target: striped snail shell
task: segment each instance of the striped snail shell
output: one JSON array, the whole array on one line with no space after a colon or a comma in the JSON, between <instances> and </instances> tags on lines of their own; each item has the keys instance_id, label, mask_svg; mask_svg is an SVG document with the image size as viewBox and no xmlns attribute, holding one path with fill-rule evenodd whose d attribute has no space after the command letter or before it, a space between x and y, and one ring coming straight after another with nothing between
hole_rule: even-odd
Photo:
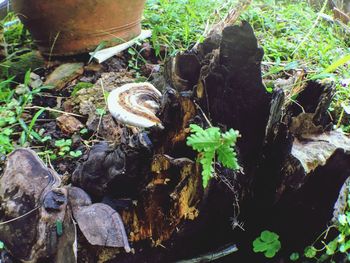
<instances>
[{"instance_id":1,"label":"striped snail shell","mask_svg":"<svg viewBox=\"0 0 350 263\"><path fill-rule=\"evenodd\" d=\"M142 128L148 128L154 126L163 127L159 119L156 114L160 107L160 103L162 95L154 86L148 83L129 83L115 89L109 94L107 104L108 102L108 108L113 117L118 121L125 124Z\"/></svg>"}]
</instances>

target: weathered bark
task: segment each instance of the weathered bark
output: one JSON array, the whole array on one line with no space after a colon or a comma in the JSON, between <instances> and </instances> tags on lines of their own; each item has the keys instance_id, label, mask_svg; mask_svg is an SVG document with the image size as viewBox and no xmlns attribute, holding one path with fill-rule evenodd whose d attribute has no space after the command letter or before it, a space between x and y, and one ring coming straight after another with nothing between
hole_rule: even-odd
<instances>
[{"instance_id":1,"label":"weathered bark","mask_svg":"<svg viewBox=\"0 0 350 263\"><path fill-rule=\"evenodd\" d=\"M242 136L237 145L239 149L242 163L245 173L250 173L250 170L254 170L256 163L262 147L266 124L269 112L270 95L266 92L262 83L260 64L263 56L263 50L259 48L251 26L247 22L239 26L228 27L224 29L218 52L214 51L209 65L204 65L201 70L197 92L202 107L207 113L214 125L239 130Z\"/></svg>"},{"instance_id":2,"label":"weathered bark","mask_svg":"<svg viewBox=\"0 0 350 263\"><path fill-rule=\"evenodd\" d=\"M7 250L17 259L26 262L78 262L76 253L77 247L77 230L73 218L79 227L82 234L91 245L115 248L115 253L119 252L118 248L124 247L128 253L130 249L123 223L118 213L108 205L99 203L92 204L89 196L81 189L68 186L62 186L57 174L50 169L46 168L35 152L28 149L18 149L9 155L4 174L1 178L0 192L1 208L0 238L6 245Z\"/></svg>"},{"instance_id":3,"label":"weathered bark","mask_svg":"<svg viewBox=\"0 0 350 263\"><path fill-rule=\"evenodd\" d=\"M9 155L4 173L0 179L1 220L0 231L0 238L6 245L8 249L17 259L35 263L39 260L49 260L56 257L56 250L53 248L58 246L62 249L69 247L68 243L62 244L57 237L56 230L56 222L59 221L65 225L71 224L71 218L66 215L66 203L64 197L60 206L53 213L41 206L41 203L50 198L49 192L60 185L60 181L58 176L54 171L47 169L42 161L36 156L34 152L26 149L20 149ZM70 241L70 248L73 248L69 232L65 232L62 238Z\"/></svg>"}]
</instances>

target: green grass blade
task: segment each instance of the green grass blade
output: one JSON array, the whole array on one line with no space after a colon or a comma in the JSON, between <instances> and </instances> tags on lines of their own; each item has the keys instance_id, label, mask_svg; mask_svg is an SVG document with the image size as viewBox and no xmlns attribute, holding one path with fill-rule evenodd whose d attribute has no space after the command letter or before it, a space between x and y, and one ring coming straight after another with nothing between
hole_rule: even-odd
<instances>
[{"instance_id":1,"label":"green grass blade","mask_svg":"<svg viewBox=\"0 0 350 263\"><path fill-rule=\"evenodd\" d=\"M347 55L339 59L335 62L333 63L324 70L323 73L330 73L335 71L335 70L349 61L350 61L350 54Z\"/></svg>"},{"instance_id":2,"label":"green grass blade","mask_svg":"<svg viewBox=\"0 0 350 263\"><path fill-rule=\"evenodd\" d=\"M29 132L30 134L38 118L46 109L47 108L43 108L41 109L37 112L36 113L33 117L33 118L30 123L28 127Z\"/></svg>"}]
</instances>

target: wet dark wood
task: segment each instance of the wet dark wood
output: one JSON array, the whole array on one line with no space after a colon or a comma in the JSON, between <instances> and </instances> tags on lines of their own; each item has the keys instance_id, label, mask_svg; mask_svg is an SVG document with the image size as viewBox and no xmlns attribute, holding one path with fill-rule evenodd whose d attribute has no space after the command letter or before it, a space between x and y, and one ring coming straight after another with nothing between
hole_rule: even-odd
<instances>
[{"instance_id":1,"label":"wet dark wood","mask_svg":"<svg viewBox=\"0 0 350 263\"><path fill-rule=\"evenodd\" d=\"M118 255L112 262L168 261L194 257L233 241L240 243L239 252L232 257L244 261L249 254L259 262L259 256L251 255L251 242L261 229L277 228L281 230L282 238L286 238L297 229L288 227L293 223L285 214L296 220L306 236L317 235L316 230L327 223L327 214L332 215L332 202L345 179L344 172L349 168L336 169L336 183L330 184L322 171L334 168L335 162L343 163L348 159L347 150L342 154L338 147L348 138L336 133L327 133L331 126L327 110L334 92L333 84L308 83L297 97L297 103L286 101L284 91L278 88L271 94L267 93L262 83L260 64L264 51L259 47L251 26L245 23L225 28L222 34L211 35L195 51L179 54L168 62L165 70L168 83L163 95L162 107L159 116L165 126L164 130L151 129L147 134L152 144L152 158L147 161L150 169L139 176L138 189L132 197L136 202L122 205L117 199L118 191L114 195L109 191L103 193L111 196L110 204L115 206L121 214L131 242L135 249L135 255ZM188 127L191 122L207 128L210 124L226 129L233 128L239 130L242 136L236 145L243 173L237 173L217 167L219 180L213 180L208 188L204 190L201 184L200 167L195 162L196 154L185 143L189 132ZM318 197L317 192L306 190L313 185L324 190L328 187L333 196L325 201L325 206L317 206L317 212L312 210ZM246 222L247 233L232 229L232 218ZM304 220L309 221L321 215L319 224L313 228L307 229L299 224ZM309 160L310 156L318 156L325 148L330 149L323 161L315 159ZM121 181L113 179L111 185L118 185ZM295 216L290 216L289 208L293 208ZM315 201L302 203L304 198ZM310 162L315 166L311 169L307 168ZM120 149L118 145L111 153ZM109 170L115 166L112 161ZM301 215L296 209L301 209ZM303 203L306 207L299 207Z\"/></svg>"}]
</instances>

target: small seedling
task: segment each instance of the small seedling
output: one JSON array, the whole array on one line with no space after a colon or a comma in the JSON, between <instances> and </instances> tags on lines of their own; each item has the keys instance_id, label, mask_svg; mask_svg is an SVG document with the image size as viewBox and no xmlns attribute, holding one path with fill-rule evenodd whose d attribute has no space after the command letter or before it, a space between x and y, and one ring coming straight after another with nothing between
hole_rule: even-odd
<instances>
[{"instance_id":1,"label":"small seedling","mask_svg":"<svg viewBox=\"0 0 350 263\"><path fill-rule=\"evenodd\" d=\"M290 255L290 260L293 261L297 261L300 257L299 253L295 252Z\"/></svg>"},{"instance_id":2,"label":"small seedling","mask_svg":"<svg viewBox=\"0 0 350 263\"><path fill-rule=\"evenodd\" d=\"M42 157L47 157L52 161L57 159L57 155L55 154L53 150L47 149L49 150L41 151L43 152L38 152L38 155Z\"/></svg>"},{"instance_id":3,"label":"small seedling","mask_svg":"<svg viewBox=\"0 0 350 263\"><path fill-rule=\"evenodd\" d=\"M70 157L77 158L81 156L82 155L82 151L78 150L75 151L71 150L72 142L72 140L70 139L60 139L62 140L58 140L55 142L55 146L58 148L58 152L57 154L62 157L69 155Z\"/></svg>"},{"instance_id":4,"label":"small seedling","mask_svg":"<svg viewBox=\"0 0 350 263\"><path fill-rule=\"evenodd\" d=\"M11 136L13 132L13 129L7 128L5 128L5 129L1 131L0 136L0 152L1 154L5 154L12 151L14 148L11 142Z\"/></svg>"},{"instance_id":5,"label":"small seedling","mask_svg":"<svg viewBox=\"0 0 350 263\"><path fill-rule=\"evenodd\" d=\"M71 148L72 142L72 140L70 139L60 139L62 140L58 140L55 142L55 146L58 147L58 155L60 156L64 156L68 153L69 153Z\"/></svg>"},{"instance_id":6,"label":"small seedling","mask_svg":"<svg viewBox=\"0 0 350 263\"><path fill-rule=\"evenodd\" d=\"M140 69L139 65L138 64L138 54L133 48L129 48L128 51L129 56L130 54L130 59L128 61L128 67L135 70L135 71L139 71Z\"/></svg>"},{"instance_id":7,"label":"small seedling","mask_svg":"<svg viewBox=\"0 0 350 263\"><path fill-rule=\"evenodd\" d=\"M260 252L264 253L265 257L269 258L273 258L276 254L281 248L281 243L280 243L278 234L275 233L267 230L264 230L259 237L254 240L253 245L253 250L256 254Z\"/></svg>"},{"instance_id":8,"label":"small seedling","mask_svg":"<svg viewBox=\"0 0 350 263\"><path fill-rule=\"evenodd\" d=\"M106 110L105 109L97 108L96 110L96 114L102 117L103 116L106 114Z\"/></svg>"},{"instance_id":9,"label":"small seedling","mask_svg":"<svg viewBox=\"0 0 350 263\"><path fill-rule=\"evenodd\" d=\"M192 147L195 150L199 152L199 161L202 165L202 169L203 187L206 188L211 177L213 177L215 169L214 170L215 157L225 167L235 170L239 169L239 166L234 147L238 137L239 137L239 132L232 129L224 133L221 133L220 129L216 127L211 127L207 129L203 129L197 125L191 123L190 128L192 134L187 139L187 145Z\"/></svg>"},{"instance_id":10,"label":"small seedling","mask_svg":"<svg viewBox=\"0 0 350 263\"><path fill-rule=\"evenodd\" d=\"M304 253L305 257L308 258L314 258L316 256L317 252L316 248L312 246L309 246L305 248Z\"/></svg>"},{"instance_id":11,"label":"small seedling","mask_svg":"<svg viewBox=\"0 0 350 263\"><path fill-rule=\"evenodd\" d=\"M88 133L88 129L84 128L81 130L80 129L80 134L84 135Z\"/></svg>"},{"instance_id":12,"label":"small seedling","mask_svg":"<svg viewBox=\"0 0 350 263\"><path fill-rule=\"evenodd\" d=\"M70 153L69 153L71 157L77 158L81 156L82 156L82 152L79 150L75 151L70 151Z\"/></svg>"}]
</instances>

